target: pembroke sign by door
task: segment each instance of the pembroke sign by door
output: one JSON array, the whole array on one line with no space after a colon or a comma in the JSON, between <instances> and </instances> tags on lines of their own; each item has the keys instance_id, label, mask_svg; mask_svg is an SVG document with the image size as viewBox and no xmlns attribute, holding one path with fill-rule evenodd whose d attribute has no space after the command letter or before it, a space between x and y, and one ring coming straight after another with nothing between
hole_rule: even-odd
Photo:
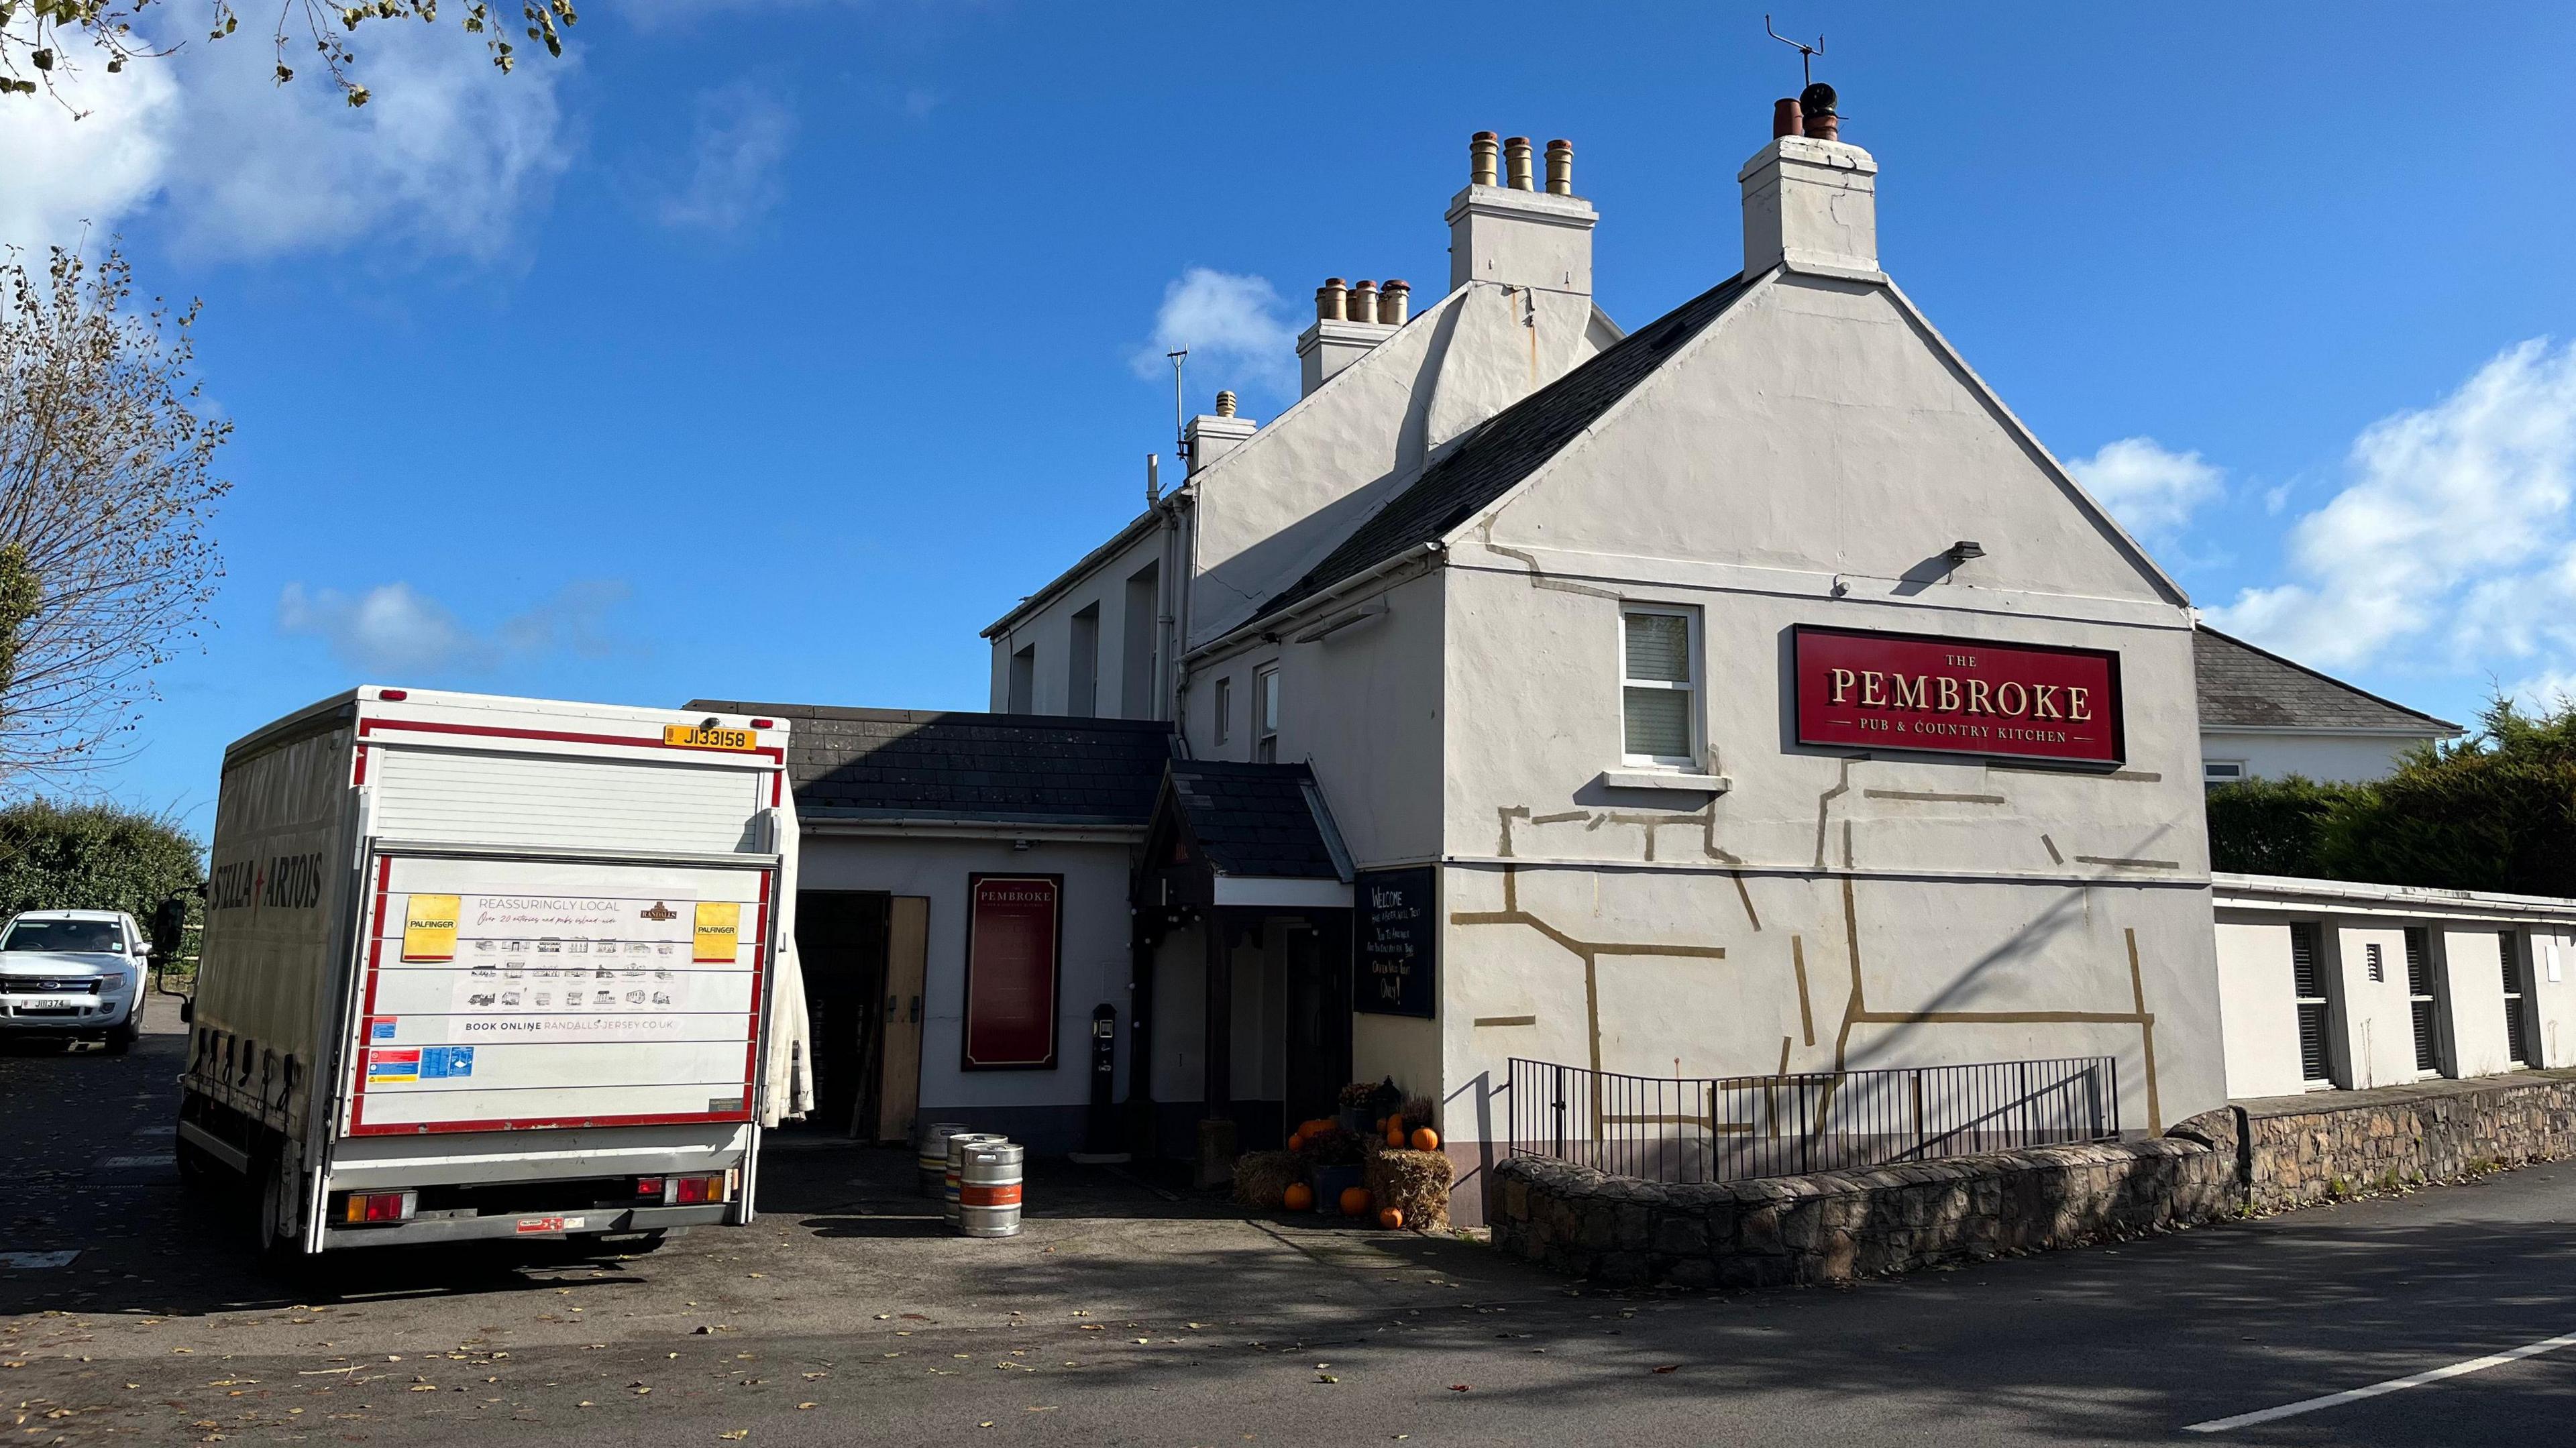
<instances>
[{"instance_id":1,"label":"pembroke sign by door","mask_svg":"<svg viewBox=\"0 0 2576 1448\"><path fill-rule=\"evenodd\" d=\"M2119 655L2113 651L2020 644L1887 632L1801 626L1793 631L1793 663L1797 742L1839 748L1899 749L2116 765L2125 760Z\"/></svg>"}]
</instances>

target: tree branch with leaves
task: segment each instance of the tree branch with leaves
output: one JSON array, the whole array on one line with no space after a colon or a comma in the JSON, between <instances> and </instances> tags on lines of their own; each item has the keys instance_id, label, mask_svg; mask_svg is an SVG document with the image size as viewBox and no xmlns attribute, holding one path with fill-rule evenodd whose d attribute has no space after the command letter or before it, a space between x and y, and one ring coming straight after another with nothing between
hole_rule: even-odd
<instances>
[{"instance_id":1,"label":"tree branch with leaves","mask_svg":"<svg viewBox=\"0 0 2576 1448\"><path fill-rule=\"evenodd\" d=\"M222 569L209 529L213 508L231 487L212 468L231 425L214 417L190 371L196 305L175 313L159 301L137 311L127 262L113 246L95 263L57 247L43 272L32 271L13 248L0 263L0 622L8 623L6 679L0 681L0 770L14 777L59 775L108 761L153 692L149 672L195 640Z\"/></svg>"},{"instance_id":2,"label":"tree branch with leaves","mask_svg":"<svg viewBox=\"0 0 2576 1448\"><path fill-rule=\"evenodd\" d=\"M113 74L136 61L164 58L179 47L159 45L139 32L138 22L156 0L0 0L0 97L63 96L56 83L92 60ZM271 31L276 81L282 85L295 80L298 60L308 48L351 106L365 106L371 92L354 77L359 58L351 40L365 24L401 20L438 24L439 0L373 0L350 6L322 0L279 0ZM560 57L564 31L578 21L572 0L520 0L520 29L527 40ZM469 0L460 6L463 32L482 38L493 64L506 74L515 66L519 48L490 0ZM208 0L212 21L207 40L222 41L241 30L241 17L232 0Z\"/></svg>"}]
</instances>

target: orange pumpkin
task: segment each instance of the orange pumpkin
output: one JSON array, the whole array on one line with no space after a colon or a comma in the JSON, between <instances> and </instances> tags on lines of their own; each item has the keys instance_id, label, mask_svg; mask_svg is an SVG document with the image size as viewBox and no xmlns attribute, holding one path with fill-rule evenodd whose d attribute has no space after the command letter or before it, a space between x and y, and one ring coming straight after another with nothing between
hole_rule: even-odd
<instances>
[{"instance_id":1,"label":"orange pumpkin","mask_svg":"<svg viewBox=\"0 0 2576 1448\"><path fill-rule=\"evenodd\" d=\"M1404 1224L1404 1213L1398 1208L1390 1206L1379 1210L1378 1221L1381 1228L1389 1230L1401 1229Z\"/></svg>"},{"instance_id":2,"label":"orange pumpkin","mask_svg":"<svg viewBox=\"0 0 2576 1448\"><path fill-rule=\"evenodd\" d=\"M1284 1191L1284 1206L1288 1211L1306 1211L1312 1209L1314 1202L1314 1193L1312 1187L1305 1183L1291 1183Z\"/></svg>"},{"instance_id":3,"label":"orange pumpkin","mask_svg":"<svg viewBox=\"0 0 2576 1448\"><path fill-rule=\"evenodd\" d=\"M1302 1151L1306 1144L1306 1138L1302 1131L1290 1136L1287 1141L1287 1150L1294 1152Z\"/></svg>"},{"instance_id":4,"label":"orange pumpkin","mask_svg":"<svg viewBox=\"0 0 2576 1448\"><path fill-rule=\"evenodd\" d=\"M1438 1133L1426 1125L1414 1131L1411 1136L1411 1145L1413 1149L1421 1151L1437 1151L1441 1145Z\"/></svg>"},{"instance_id":5,"label":"orange pumpkin","mask_svg":"<svg viewBox=\"0 0 2576 1448\"><path fill-rule=\"evenodd\" d=\"M1402 1148L1405 1144L1406 1139L1400 1125L1388 1128L1385 1137L1385 1143L1391 1148Z\"/></svg>"},{"instance_id":6,"label":"orange pumpkin","mask_svg":"<svg viewBox=\"0 0 2576 1448\"><path fill-rule=\"evenodd\" d=\"M1360 1217L1368 1212L1372 1200L1371 1194L1365 1187L1347 1187L1340 1195L1339 1203L1342 1214L1349 1217Z\"/></svg>"}]
</instances>

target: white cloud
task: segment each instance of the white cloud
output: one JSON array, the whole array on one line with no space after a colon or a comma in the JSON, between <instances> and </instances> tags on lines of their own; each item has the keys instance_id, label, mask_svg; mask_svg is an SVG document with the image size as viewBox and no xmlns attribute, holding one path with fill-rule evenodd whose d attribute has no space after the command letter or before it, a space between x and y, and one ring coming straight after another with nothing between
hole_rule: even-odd
<instances>
[{"instance_id":1,"label":"white cloud","mask_svg":"<svg viewBox=\"0 0 2576 1448\"><path fill-rule=\"evenodd\" d=\"M1132 364L1138 375L1149 380L1168 380L1167 353L1187 347L1193 375L1210 383L1212 389L1256 383L1279 393L1294 389L1295 333L1283 315L1285 304L1267 279L1192 267L1166 287L1150 342L1133 355Z\"/></svg>"},{"instance_id":2,"label":"white cloud","mask_svg":"<svg viewBox=\"0 0 2576 1448\"><path fill-rule=\"evenodd\" d=\"M696 126L686 174L659 199L654 209L663 225L729 233L759 219L783 199L785 189L778 173L796 129L793 111L746 82L707 91L698 98Z\"/></svg>"},{"instance_id":3,"label":"white cloud","mask_svg":"<svg viewBox=\"0 0 2576 1448\"><path fill-rule=\"evenodd\" d=\"M330 588L309 591L299 582L287 583L278 600L277 625L282 635L321 638L340 661L366 674L395 676L487 671L507 661L567 651L595 657L612 647L604 631L607 614L630 595L626 584L611 581L577 582L483 634L468 627L448 607L404 582L385 583L355 596Z\"/></svg>"},{"instance_id":4,"label":"white cloud","mask_svg":"<svg viewBox=\"0 0 2576 1448\"><path fill-rule=\"evenodd\" d=\"M2357 438L2346 464L2352 479L2333 499L2298 520L2290 533L2291 582L2243 591L2232 605L2211 612L2217 624L2324 667L2398 660L2444 671L2503 663L2541 683L2576 664L2576 348L2534 339L2497 355L2452 394L2428 408L2397 413L2372 425Z\"/></svg>"},{"instance_id":5,"label":"white cloud","mask_svg":"<svg viewBox=\"0 0 2576 1448\"><path fill-rule=\"evenodd\" d=\"M2143 538L2161 538L2179 531L2198 507L2220 495L2223 473L2196 452L2173 452L2147 437L2132 437L2105 444L2091 458L2069 459L2068 467L2097 501L2103 504L2123 526Z\"/></svg>"},{"instance_id":6,"label":"white cloud","mask_svg":"<svg viewBox=\"0 0 2576 1448\"><path fill-rule=\"evenodd\" d=\"M0 185L0 243L35 249L51 244L78 245L85 223L103 230L148 201L157 191L170 160L179 89L167 66L139 60L114 76L92 63L73 87L92 111L81 117L49 96L15 96L0 102L0 154L8 157L7 178Z\"/></svg>"},{"instance_id":7,"label":"white cloud","mask_svg":"<svg viewBox=\"0 0 2576 1448\"><path fill-rule=\"evenodd\" d=\"M329 251L391 239L421 253L490 259L505 251L523 214L544 202L572 152L556 90L570 61L540 56L505 77L492 67L480 42L454 25L369 25L359 39L358 78L372 89L371 104L351 109L317 65L282 87L272 81L272 48L246 32L216 43L196 36L170 57L134 61L116 76L89 62L65 90L86 115L76 121L42 98L0 107L0 151L14 167L0 194L0 239L28 246L76 240L81 220L99 230L155 214L181 248L204 255L242 258Z\"/></svg>"}]
</instances>

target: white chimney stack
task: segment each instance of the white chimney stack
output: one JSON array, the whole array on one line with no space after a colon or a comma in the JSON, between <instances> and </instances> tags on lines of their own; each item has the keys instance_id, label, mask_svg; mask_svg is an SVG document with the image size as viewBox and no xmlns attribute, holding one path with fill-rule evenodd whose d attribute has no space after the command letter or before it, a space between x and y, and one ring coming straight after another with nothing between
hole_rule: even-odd
<instances>
[{"instance_id":1,"label":"white chimney stack","mask_svg":"<svg viewBox=\"0 0 2576 1448\"><path fill-rule=\"evenodd\" d=\"M1259 425L1254 419L1236 416L1236 394L1227 390L1218 392L1215 413L1198 415L1190 419L1184 431L1189 476L1194 477L1255 434Z\"/></svg>"},{"instance_id":2,"label":"white chimney stack","mask_svg":"<svg viewBox=\"0 0 2576 1448\"><path fill-rule=\"evenodd\" d=\"M1537 189L1532 144L1525 136L1498 142L1493 132L1479 132L1471 140L1471 184L1455 196L1446 215L1451 229L1451 289L1475 280L1589 296L1592 292L1592 231L1598 215L1590 203L1572 194L1572 144L1559 139L1546 146L1546 190ZM1497 161L1507 157L1507 168L1498 176Z\"/></svg>"},{"instance_id":3,"label":"white chimney stack","mask_svg":"<svg viewBox=\"0 0 2576 1448\"><path fill-rule=\"evenodd\" d=\"M1743 200L1744 275L1755 276L1783 263L1795 271L1881 281L1875 237L1875 161L1865 150L1814 134L1779 134L1739 171ZM1784 102L1779 126L1796 122Z\"/></svg>"},{"instance_id":4,"label":"white chimney stack","mask_svg":"<svg viewBox=\"0 0 2576 1448\"><path fill-rule=\"evenodd\" d=\"M1302 398L1392 335L1407 318L1408 287L1401 279L1389 280L1382 290L1375 282L1365 279L1350 287L1339 277L1332 277L1316 293L1316 322L1297 338Z\"/></svg>"}]
</instances>

